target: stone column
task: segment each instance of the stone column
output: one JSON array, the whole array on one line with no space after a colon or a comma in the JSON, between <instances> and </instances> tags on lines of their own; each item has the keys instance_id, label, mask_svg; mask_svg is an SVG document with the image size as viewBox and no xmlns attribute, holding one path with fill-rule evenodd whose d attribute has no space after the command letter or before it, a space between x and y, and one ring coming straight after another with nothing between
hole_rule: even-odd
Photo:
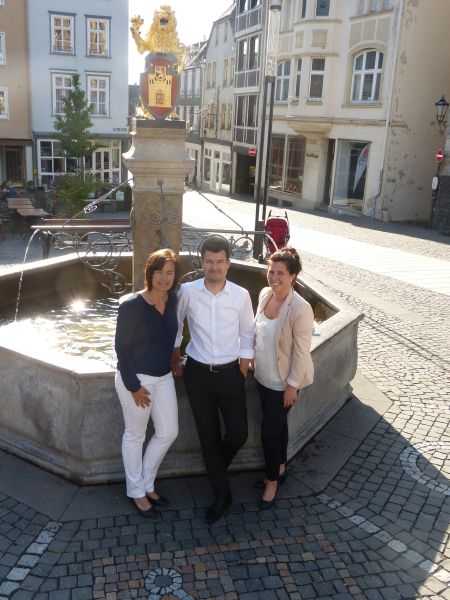
<instances>
[{"instance_id":1,"label":"stone column","mask_svg":"<svg viewBox=\"0 0 450 600\"><path fill-rule=\"evenodd\" d=\"M143 288L143 270L147 256L156 249L168 247L178 252L181 246L182 204L185 177L190 170L192 161L186 158L185 145L186 130L184 121L175 121L136 119L133 123L132 137L133 141L131 149L123 155L127 167L134 177L133 192L133 207L131 217L134 250L133 255L133 290Z\"/></svg>"}]
</instances>

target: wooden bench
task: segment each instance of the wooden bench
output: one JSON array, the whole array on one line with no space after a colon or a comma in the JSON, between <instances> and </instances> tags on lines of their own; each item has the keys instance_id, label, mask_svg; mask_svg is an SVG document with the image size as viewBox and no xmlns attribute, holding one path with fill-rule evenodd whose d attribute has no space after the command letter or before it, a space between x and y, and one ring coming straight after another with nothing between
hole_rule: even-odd
<instances>
[{"instance_id":1,"label":"wooden bench","mask_svg":"<svg viewBox=\"0 0 450 600\"><path fill-rule=\"evenodd\" d=\"M36 208L34 207L30 198L20 197L15 197L13 198L7 198L8 209L16 211L19 215L25 218L36 217L42 218L50 216L50 214L41 208Z\"/></svg>"}]
</instances>

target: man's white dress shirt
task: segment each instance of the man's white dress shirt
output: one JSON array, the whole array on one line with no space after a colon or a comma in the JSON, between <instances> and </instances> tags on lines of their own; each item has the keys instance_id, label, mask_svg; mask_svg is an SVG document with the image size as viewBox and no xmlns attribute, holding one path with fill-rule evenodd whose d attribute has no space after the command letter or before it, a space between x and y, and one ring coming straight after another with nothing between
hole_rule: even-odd
<instances>
[{"instance_id":1,"label":"man's white dress shirt","mask_svg":"<svg viewBox=\"0 0 450 600\"><path fill-rule=\"evenodd\" d=\"M187 318L191 338L186 349L188 356L201 363L216 365L229 363L239 358L250 359L254 357L254 316L250 296L247 290L229 281L225 283L224 289L217 294L211 293L205 286L203 278L195 281L185 283L180 286L178 298L178 318L179 328L175 343L175 348L181 346L184 319Z\"/></svg>"}]
</instances>

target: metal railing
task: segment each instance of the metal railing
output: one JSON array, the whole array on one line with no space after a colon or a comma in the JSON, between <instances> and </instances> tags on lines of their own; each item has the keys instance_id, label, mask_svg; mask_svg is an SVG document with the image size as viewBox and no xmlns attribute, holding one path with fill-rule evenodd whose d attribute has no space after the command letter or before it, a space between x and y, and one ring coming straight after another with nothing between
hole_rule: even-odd
<instances>
[{"instance_id":1,"label":"metal railing","mask_svg":"<svg viewBox=\"0 0 450 600\"><path fill-rule=\"evenodd\" d=\"M235 23L236 27L236 33L240 33L245 31L256 27L262 25L262 5L260 5L242 14L237 14Z\"/></svg>"}]
</instances>

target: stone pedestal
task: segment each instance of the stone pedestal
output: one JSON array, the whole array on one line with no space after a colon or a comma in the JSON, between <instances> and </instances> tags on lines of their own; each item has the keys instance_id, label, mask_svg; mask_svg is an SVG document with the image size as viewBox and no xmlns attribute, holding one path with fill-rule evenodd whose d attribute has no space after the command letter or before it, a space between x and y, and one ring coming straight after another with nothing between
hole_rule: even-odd
<instances>
[{"instance_id":1,"label":"stone pedestal","mask_svg":"<svg viewBox=\"0 0 450 600\"><path fill-rule=\"evenodd\" d=\"M133 206L131 220L134 247L133 268L133 290L143 288L143 270L146 259L151 252L160 248L168 247L178 252L181 246L182 204L185 178L191 168L191 160L186 158L185 145L185 121L165 121L137 119L133 121L133 143L131 149L123 155L127 167L134 177L133 194Z\"/></svg>"}]
</instances>

